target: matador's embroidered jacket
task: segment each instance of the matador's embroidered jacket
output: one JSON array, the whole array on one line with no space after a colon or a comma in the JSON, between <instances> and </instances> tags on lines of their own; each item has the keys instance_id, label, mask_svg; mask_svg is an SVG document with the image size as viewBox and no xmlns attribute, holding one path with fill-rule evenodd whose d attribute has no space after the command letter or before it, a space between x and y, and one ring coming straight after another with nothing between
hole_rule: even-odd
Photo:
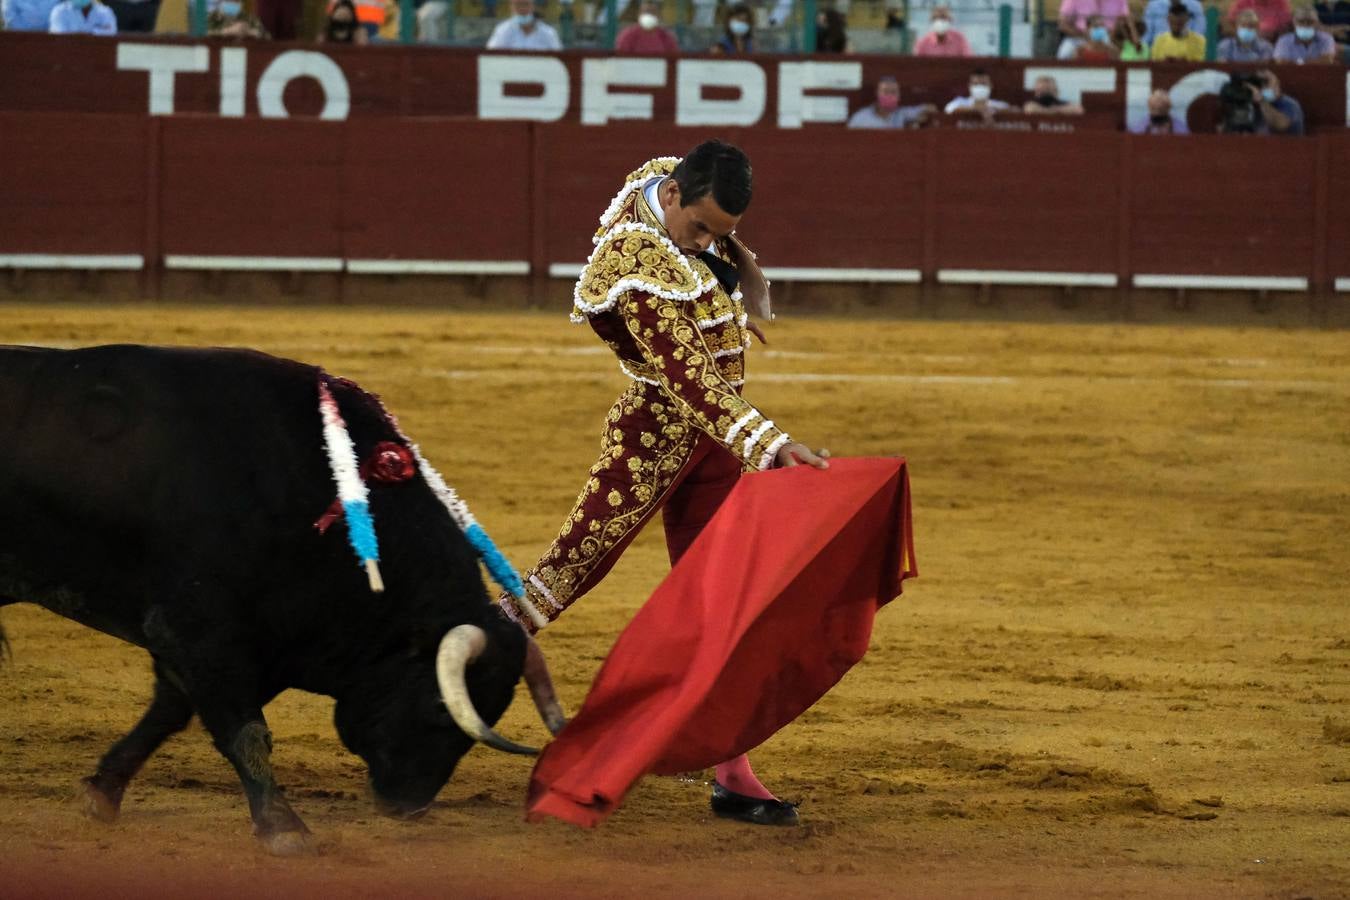
<instances>
[{"instance_id":1,"label":"matador's embroidered jacket","mask_svg":"<svg viewBox=\"0 0 1350 900\"><path fill-rule=\"evenodd\" d=\"M673 244L643 195L643 185L654 177L671 173L678 159L656 159L631 174L602 217L591 258L582 271L574 293L573 321L588 322L617 354L622 370L634 380L607 415L600 456L557 538L525 578L525 597L520 606L505 595L500 600L504 613L531 631L554 618L601 579L646 521L673 497L682 496L685 515L695 494L715 500L734 485L735 460L744 468L767 469L790 437L739 394L745 378L745 352L750 339L740 290L728 294L704 262L684 254ZM689 485L681 480L708 457L697 449L710 439L731 453L716 465L733 473L731 482ZM666 540L672 540L668 515Z\"/></svg>"},{"instance_id":2,"label":"matador's embroidered jacket","mask_svg":"<svg viewBox=\"0 0 1350 900\"><path fill-rule=\"evenodd\" d=\"M739 394L745 379L744 352L751 342L739 289L729 295L702 261L684 254L672 243L644 197L642 187L653 176L670 174L679 160L665 157L649 162L628 176L624 187L607 208L594 238L595 250L581 274L574 292L573 322L588 322L618 355L621 368L633 379L661 387L687 421L726 447L752 469L766 469L789 437Z\"/></svg>"}]
</instances>

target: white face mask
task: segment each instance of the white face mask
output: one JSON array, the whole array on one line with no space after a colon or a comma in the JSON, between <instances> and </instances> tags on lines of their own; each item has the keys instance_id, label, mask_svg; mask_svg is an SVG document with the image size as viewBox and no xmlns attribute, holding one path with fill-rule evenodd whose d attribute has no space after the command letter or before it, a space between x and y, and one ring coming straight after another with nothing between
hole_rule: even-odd
<instances>
[{"instance_id":1,"label":"white face mask","mask_svg":"<svg viewBox=\"0 0 1350 900\"><path fill-rule=\"evenodd\" d=\"M659 19L654 13L641 13L638 18L638 22L641 28L645 30L651 30L656 28L659 23Z\"/></svg>"},{"instance_id":2,"label":"white face mask","mask_svg":"<svg viewBox=\"0 0 1350 900\"><path fill-rule=\"evenodd\" d=\"M948 32L951 26L950 20L944 18L934 20L931 24L931 29L935 34L942 35Z\"/></svg>"},{"instance_id":3,"label":"white face mask","mask_svg":"<svg viewBox=\"0 0 1350 900\"><path fill-rule=\"evenodd\" d=\"M1296 37L1302 41L1311 41L1316 33L1316 28L1311 26L1296 26L1295 31Z\"/></svg>"},{"instance_id":4,"label":"white face mask","mask_svg":"<svg viewBox=\"0 0 1350 900\"><path fill-rule=\"evenodd\" d=\"M990 99L991 93L991 86L982 84L970 85L970 95L972 99L977 101Z\"/></svg>"}]
</instances>

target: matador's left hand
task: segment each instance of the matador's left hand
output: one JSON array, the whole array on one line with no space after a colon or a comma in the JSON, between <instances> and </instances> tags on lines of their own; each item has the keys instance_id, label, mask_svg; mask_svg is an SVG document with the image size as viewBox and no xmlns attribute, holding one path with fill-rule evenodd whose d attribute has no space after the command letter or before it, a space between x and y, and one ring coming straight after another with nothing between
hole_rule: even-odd
<instances>
[{"instance_id":1,"label":"matador's left hand","mask_svg":"<svg viewBox=\"0 0 1350 900\"><path fill-rule=\"evenodd\" d=\"M761 344L767 345L767 338L759 325L752 321L748 321L746 326L749 331L757 337Z\"/></svg>"}]
</instances>

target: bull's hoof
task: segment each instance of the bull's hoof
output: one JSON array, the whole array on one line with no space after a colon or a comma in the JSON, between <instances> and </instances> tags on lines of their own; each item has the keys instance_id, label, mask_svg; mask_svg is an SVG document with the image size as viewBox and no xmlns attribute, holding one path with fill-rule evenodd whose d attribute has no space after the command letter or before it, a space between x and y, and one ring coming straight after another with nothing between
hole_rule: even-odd
<instances>
[{"instance_id":1,"label":"bull's hoof","mask_svg":"<svg viewBox=\"0 0 1350 900\"><path fill-rule=\"evenodd\" d=\"M281 857L294 857L304 855L313 850L313 842L310 834L306 831L281 831L260 838L261 843L271 855Z\"/></svg>"},{"instance_id":2,"label":"bull's hoof","mask_svg":"<svg viewBox=\"0 0 1350 900\"><path fill-rule=\"evenodd\" d=\"M83 812L88 818L108 824L115 823L119 817L121 797L111 795L98 787L92 777L83 779L84 790L83 801Z\"/></svg>"}]
</instances>

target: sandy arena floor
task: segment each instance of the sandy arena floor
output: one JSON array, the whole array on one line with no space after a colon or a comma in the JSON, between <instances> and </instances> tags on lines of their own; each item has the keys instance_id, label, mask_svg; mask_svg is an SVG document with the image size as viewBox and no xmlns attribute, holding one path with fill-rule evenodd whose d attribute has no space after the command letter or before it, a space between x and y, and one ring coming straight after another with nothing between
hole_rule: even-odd
<instances>
[{"instance_id":1,"label":"sandy arena floor","mask_svg":"<svg viewBox=\"0 0 1350 900\"><path fill-rule=\"evenodd\" d=\"M785 797L803 800L803 828L770 831L713 820L702 780L645 779L609 824L594 832L521 821L529 762L479 749L470 754L430 815L416 824L381 819L367 802L362 765L338 743L327 698L288 693L269 708L278 777L319 840L315 856L278 861L256 848L235 777L197 725L170 742L129 789L120 825L85 822L76 801L78 780L140 715L152 681L144 652L27 605L4 610L14 658L0 670L0 897L294 896L1099 897L1350 897L1350 341L1345 332L949 324L795 318L777 323L750 359L750 395L795 435L844 455L906 454L912 469L920 578L879 617L871 653L822 703L753 754L759 773ZM76 345L121 341L246 345L323 364L380 392L518 565L526 566L551 538L592 459L602 417L624 380L588 329L569 326L564 315L9 306L0 309L0 342ZM543 644L570 710L576 708L614 636L666 571L657 528L640 540L604 585L545 634ZM502 723L503 732L539 742L543 728L524 701Z\"/></svg>"}]
</instances>

